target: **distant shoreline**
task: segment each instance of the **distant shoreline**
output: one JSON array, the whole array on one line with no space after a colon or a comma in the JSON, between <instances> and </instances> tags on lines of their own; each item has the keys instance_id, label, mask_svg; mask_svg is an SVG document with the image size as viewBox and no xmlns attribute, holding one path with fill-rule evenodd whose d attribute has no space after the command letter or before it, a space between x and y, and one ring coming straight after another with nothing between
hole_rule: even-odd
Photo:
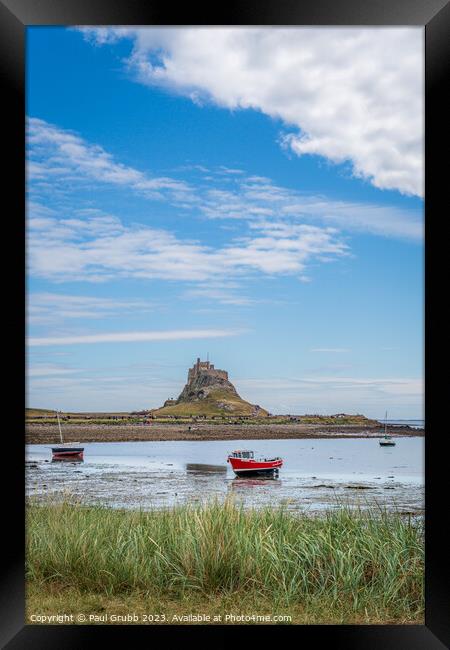
<instances>
[{"instance_id":1,"label":"distant shoreline","mask_svg":"<svg viewBox=\"0 0 450 650\"><path fill-rule=\"evenodd\" d=\"M376 438L384 435L384 425L367 425L355 424L351 425L307 424L298 423L274 424L262 423L224 425L220 424L197 423L193 425L181 424L168 423L101 425L97 424L64 424L64 442L120 442L143 441L189 441L279 439L350 438ZM58 444L60 440L57 424L47 424L27 423L26 428L26 444ZM425 429L415 429L408 426L388 425L387 433L394 437L424 437Z\"/></svg>"}]
</instances>

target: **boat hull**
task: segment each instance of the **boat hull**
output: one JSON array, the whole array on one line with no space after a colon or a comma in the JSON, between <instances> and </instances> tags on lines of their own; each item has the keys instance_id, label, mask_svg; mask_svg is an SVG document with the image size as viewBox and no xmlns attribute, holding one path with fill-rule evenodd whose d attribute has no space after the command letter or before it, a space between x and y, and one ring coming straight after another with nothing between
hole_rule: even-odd
<instances>
[{"instance_id":1,"label":"boat hull","mask_svg":"<svg viewBox=\"0 0 450 650\"><path fill-rule=\"evenodd\" d=\"M66 448L52 448L52 460L82 460L84 455L84 448L80 447L68 447Z\"/></svg>"},{"instance_id":2,"label":"boat hull","mask_svg":"<svg viewBox=\"0 0 450 650\"><path fill-rule=\"evenodd\" d=\"M248 460L229 456L229 461L235 474L239 477L270 477L277 474L283 463L282 459L277 459L266 461L259 461L251 459Z\"/></svg>"},{"instance_id":3,"label":"boat hull","mask_svg":"<svg viewBox=\"0 0 450 650\"><path fill-rule=\"evenodd\" d=\"M279 468L270 468L272 469L246 470L241 471L237 470L233 470L238 478L253 478L257 477L261 478L265 477L267 478L272 477L278 475Z\"/></svg>"}]
</instances>

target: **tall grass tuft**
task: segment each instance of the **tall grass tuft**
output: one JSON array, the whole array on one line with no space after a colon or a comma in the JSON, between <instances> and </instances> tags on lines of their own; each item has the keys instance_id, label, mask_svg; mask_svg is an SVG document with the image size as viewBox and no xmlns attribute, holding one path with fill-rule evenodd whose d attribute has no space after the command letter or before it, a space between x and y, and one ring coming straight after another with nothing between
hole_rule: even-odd
<instances>
[{"instance_id":1,"label":"tall grass tuft","mask_svg":"<svg viewBox=\"0 0 450 650\"><path fill-rule=\"evenodd\" d=\"M164 510L144 511L123 511L97 507L87 507L65 501L60 503L30 504L27 509L27 576L30 581L53 582L82 590L110 594L123 594L137 591L179 598L193 592L206 595L252 593L286 606L320 600L338 606L341 601L353 612L389 612L392 618L415 619L423 612L423 581L424 565L423 526L394 513L351 510L345 507L316 518L291 513L282 508L247 510L231 501L179 506Z\"/></svg>"}]
</instances>

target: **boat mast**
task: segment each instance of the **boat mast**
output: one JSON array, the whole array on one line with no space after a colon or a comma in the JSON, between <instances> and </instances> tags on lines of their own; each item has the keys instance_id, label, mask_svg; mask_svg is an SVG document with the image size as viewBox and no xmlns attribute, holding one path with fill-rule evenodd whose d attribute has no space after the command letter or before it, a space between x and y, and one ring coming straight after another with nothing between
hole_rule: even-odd
<instances>
[{"instance_id":1,"label":"boat mast","mask_svg":"<svg viewBox=\"0 0 450 650\"><path fill-rule=\"evenodd\" d=\"M63 440L61 428L59 416L59 412L57 410L57 417L59 430L61 442L61 444L63 444Z\"/></svg>"},{"instance_id":2,"label":"boat mast","mask_svg":"<svg viewBox=\"0 0 450 650\"><path fill-rule=\"evenodd\" d=\"M386 410L385 417L385 438L387 435L387 412Z\"/></svg>"}]
</instances>

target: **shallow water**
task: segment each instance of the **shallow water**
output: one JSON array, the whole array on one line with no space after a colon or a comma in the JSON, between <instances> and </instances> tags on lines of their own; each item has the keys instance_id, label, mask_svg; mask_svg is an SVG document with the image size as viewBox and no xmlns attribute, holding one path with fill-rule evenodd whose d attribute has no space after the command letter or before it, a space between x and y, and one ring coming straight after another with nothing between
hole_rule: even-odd
<instances>
[{"instance_id":1,"label":"shallow water","mask_svg":"<svg viewBox=\"0 0 450 650\"><path fill-rule=\"evenodd\" d=\"M181 441L85 443L85 462L51 462L51 445L26 445L26 490L28 495L40 496L67 492L81 498L84 503L99 503L115 507L148 508L203 501L215 497L222 499L232 494L246 506L254 507L283 504L290 509L314 512L336 507L342 502L363 507L378 505L403 512L422 514L424 506L424 437L397 438L395 447L380 447L378 439L328 439L225 441ZM249 448L265 457L280 456L285 460L278 479L237 479L226 461L228 453L239 448Z\"/></svg>"}]
</instances>

